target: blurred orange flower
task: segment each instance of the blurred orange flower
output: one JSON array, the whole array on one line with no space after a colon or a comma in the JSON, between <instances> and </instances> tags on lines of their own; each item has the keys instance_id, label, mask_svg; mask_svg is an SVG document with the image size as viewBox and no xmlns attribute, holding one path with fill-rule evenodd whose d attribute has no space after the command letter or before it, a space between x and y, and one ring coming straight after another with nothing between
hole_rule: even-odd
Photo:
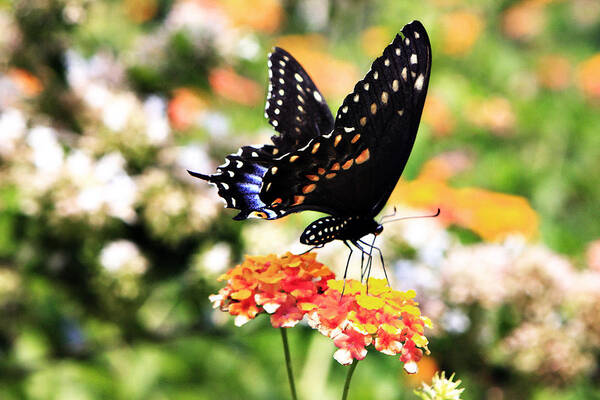
<instances>
[{"instance_id":1,"label":"blurred orange flower","mask_svg":"<svg viewBox=\"0 0 600 400\"><path fill-rule=\"evenodd\" d=\"M179 130L184 130L190 127L198 120L201 114L206 107L206 101L192 90L185 88L180 88L175 90L169 103L167 112L169 117L170 122L174 129Z\"/></svg>"},{"instance_id":2,"label":"blurred orange flower","mask_svg":"<svg viewBox=\"0 0 600 400\"><path fill-rule=\"evenodd\" d=\"M600 53L598 53L580 64L578 68L578 83L585 95L594 100L600 100Z\"/></svg>"},{"instance_id":3,"label":"blurred orange flower","mask_svg":"<svg viewBox=\"0 0 600 400\"><path fill-rule=\"evenodd\" d=\"M439 371L439 367L436 361L433 357L425 356L417 363L418 367L418 372L414 374L407 376L407 383L411 386L415 387L421 385L422 382L430 382L435 374L435 373Z\"/></svg>"},{"instance_id":4,"label":"blurred orange flower","mask_svg":"<svg viewBox=\"0 0 600 400\"><path fill-rule=\"evenodd\" d=\"M209 72L209 82L212 89L216 94L228 100L248 106L253 106L259 103L262 99L262 90L260 85L253 81L238 74L230 68L217 68Z\"/></svg>"},{"instance_id":5,"label":"blurred orange flower","mask_svg":"<svg viewBox=\"0 0 600 400\"><path fill-rule=\"evenodd\" d=\"M260 32L269 33L273 33L279 29L284 19L284 12L280 0L222 0L222 5L226 14L227 14L234 25L243 27L247 27Z\"/></svg>"},{"instance_id":6,"label":"blurred orange flower","mask_svg":"<svg viewBox=\"0 0 600 400\"><path fill-rule=\"evenodd\" d=\"M442 51L447 54L455 56L460 56L468 53L480 35L484 25L482 18L478 15L474 13L463 11L459 11L445 14L441 19L441 24L443 31L443 41Z\"/></svg>"},{"instance_id":7,"label":"blurred orange flower","mask_svg":"<svg viewBox=\"0 0 600 400\"><path fill-rule=\"evenodd\" d=\"M422 168L428 175L423 175L412 181L408 182L401 180L390 198L390 203L401 203L416 207L435 210L441 208L440 220L449 225L454 224L471 230L487 241L496 241L501 240L514 233L519 233L530 240L538 235L538 215L531 207L526 199L520 196L506 194L475 188L466 188L456 189L449 186L443 178L443 174L434 174L430 172L440 167L428 167L429 162ZM439 163L439 159L434 162Z\"/></svg>"},{"instance_id":8,"label":"blurred orange flower","mask_svg":"<svg viewBox=\"0 0 600 400\"><path fill-rule=\"evenodd\" d=\"M448 136L453 131L455 122L453 117L445 101L440 97L430 92L426 99L425 106L423 112L423 119L426 124L430 125L435 136Z\"/></svg>"},{"instance_id":9,"label":"blurred orange flower","mask_svg":"<svg viewBox=\"0 0 600 400\"><path fill-rule=\"evenodd\" d=\"M423 166L419 176L420 179L440 180L444 181L465 170L472 166L472 160L467 153L459 151L450 151L438 155L431 159Z\"/></svg>"},{"instance_id":10,"label":"blurred orange flower","mask_svg":"<svg viewBox=\"0 0 600 400\"><path fill-rule=\"evenodd\" d=\"M342 97L349 93L358 79L358 72L356 66L348 62L339 60L329 55L327 51L327 40L321 35L311 34L313 35L293 35L280 37L277 42L277 46L282 47L294 56L306 70L313 80L319 89L324 95L337 98ZM379 51L383 51L382 47Z\"/></svg>"},{"instance_id":11,"label":"blurred orange flower","mask_svg":"<svg viewBox=\"0 0 600 400\"><path fill-rule=\"evenodd\" d=\"M553 0L523 0L508 8L504 13L502 19L502 29L507 36L514 39L527 40L536 36L544 29L545 21L544 6Z\"/></svg>"},{"instance_id":12,"label":"blurred orange flower","mask_svg":"<svg viewBox=\"0 0 600 400\"><path fill-rule=\"evenodd\" d=\"M25 96L32 97L38 95L43 90L43 86L41 82L37 77L33 75L28 71L18 68L11 68L7 74L9 77L15 84Z\"/></svg>"},{"instance_id":13,"label":"blurred orange flower","mask_svg":"<svg viewBox=\"0 0 600 400\"><path fill-rule=\"evenodd\" d=\"M361 46L365 54L373 58L380 56L382 52L386 45L390 43L393 38L392 34L388 28L381 26L374 26L368 28L362 32L361 37Z\"/></svg>"},{"instance_id":14,"label":"blurred orange flower","mask_svg":"<svg viewBox=\"0 0 600 400\"><path fill-rule=\"evenodd\" d=\"M158 9L157 0L125 0L123 5L125 10L126 15L133 21L137 23L142 23L151 20L155 16Z\"/></svg>"},{"instance_id":15,"label":"blurred orange flower","mask_svg":"<svg viewBox=\"0 0 600 400\"><path fill-rule=\"evenodd\" d=\"M467 116L471 123L479 127L490 131L499 136L506 136L512 133L516 120L511 104L506 98L500 97L494 97L487 99L472 101L467 107L470 111Z\"/></svg>"},{"instance_id":16,"label":"blurred orange flower","mask_svg":"<svg viewBox=\"0 0 600 400\"><path fill-rule=\"evenodd\" d=\"M594 270L600 272L600 238L588 244L586 252L586 257L589 268Z\"/></svg>"},{"instance_id":17,"label":"blurred orange flower","mask_svg":"<svg viewBox=\"0 0 600 400\"><path fill-rule=\"evenodd\" d=\"M555 54L543 56L539 59L537 69L537 76L541 86L553 90L561 90L566 88L570 84L571 66L568 59L560 55Z\"/></svg>"}]
</instances>

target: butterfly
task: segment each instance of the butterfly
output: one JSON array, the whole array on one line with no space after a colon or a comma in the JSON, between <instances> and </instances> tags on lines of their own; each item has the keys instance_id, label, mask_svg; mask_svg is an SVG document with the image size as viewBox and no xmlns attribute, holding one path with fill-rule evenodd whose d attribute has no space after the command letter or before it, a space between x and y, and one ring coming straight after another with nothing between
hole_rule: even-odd
<instances>
[{"instance_id":1,"label":"butterfly","mask_svg":"<svg viewBox=\"0 0 600 400\"><path fill-rule=\"evenodd\" d=\"M269 55L269 86L264 115L278 133L271 138L272 142L261 146L243 146L237 153L228 155L215 174L209 175L188 171L191 175L215 184L227 207L239 210L235 220L250 218L277 219L289 214L306 210L320 211L329 215L312 222L300 236L300 243L319 247L334 240L342 240L352 250L347 241L360 247L364 235L381 233L383 226L374 219L385 205L405 167L415 140L427 92L431 66L431 49L427 32L420 22L415 21L405 26L374 62L366 76L355 85L353 92L346 96L334 119L324 98L302 66L285 50L276 47Z\"/></svg>"}]
</instances>

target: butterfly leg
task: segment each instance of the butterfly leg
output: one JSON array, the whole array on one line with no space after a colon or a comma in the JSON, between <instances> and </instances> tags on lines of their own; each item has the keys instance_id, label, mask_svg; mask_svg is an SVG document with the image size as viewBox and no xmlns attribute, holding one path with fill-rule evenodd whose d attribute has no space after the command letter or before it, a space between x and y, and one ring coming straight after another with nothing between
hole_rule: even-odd
<instances>
[{"instance_id":1,"label":"butterfly leg","mask_svg":"<svg viewBox=\"0 0 600 400\"><path fill-rule=\"evenodd\" d=\"M345 286L347 274L349 266L349 265L353 251L352 247L344 240L343 243L348 247L350 251L345 268L343 278L344 282L343 284L343 288L340 297L340 301L345 291Z\"/></svg>"},{"instance_id":2,"label":"butterfly leg","mask_svg":"<svg viewBox=\"0 0 600 400\"><path fill-rule=\"evenodd\" d=\"M368 293L368 280L372 264L372 249L368 252L358 243L360 242L369 246L368 244L363 242L359 240L351 241L361 252L361 282L366 282L367 288L367 295ZM366 267L362 262L366 254L367 260ZM365 274L367 275L365 280Z\"/></svg>"},{"instance_id":3,"label":"butterfly leg","mask_svg":"<svg viewBox=\"0 0 600 400\"><path fill-rule=\"evenodd\" d=\"M385 277L388 285L389 286L391 287L391 285L388 277L387 270L385 266L384 260L382 252L380 248L376 246L374 246L375 238L374 238L373 242L371 245L361 240L359 241L363 244L369 246L372 250L374 249L375 250L379 253L380 259Z\"/></svg>"},{"instance_id":4,"label":"butterfly leg","mask_svg":"<svg viewBox=\"0 0 600 400\"><path fill-rule=\"evenodd\" d=\"M361 276L360 278L361 282L363 281L366 271L364 260L365 256L369 257L369 253L364 250L358 243L357 241L352 241L351 243L357 248L361 251ZM367 258L367 266L369 265L369 261Z\"/></svg>"},{"instance_id":5,"label":"butterfly leg","mask_svg":"<svg viewBox=\"0 0 600 400\"><path fill-rule=\"evenodd\" d=\"M370 276L372 264L372 253L374 246L375 239L371 245L359 239L358 241L366 245L370 248L368 253L364 252L366 253L368 258L366 270L367 274L366 279L367 293L368 295L368 284ZM356 242L355 245L359 246L360 247ZM386 277L387 279L387 275L386 273Z\"/></svg>"}]
</instances>

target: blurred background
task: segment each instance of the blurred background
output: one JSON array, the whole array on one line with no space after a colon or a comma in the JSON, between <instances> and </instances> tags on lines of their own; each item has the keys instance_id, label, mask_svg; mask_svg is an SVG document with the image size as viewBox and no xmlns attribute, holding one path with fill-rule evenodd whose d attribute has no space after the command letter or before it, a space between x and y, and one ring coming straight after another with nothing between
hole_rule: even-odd
<instances>
[{"instance_id":1,"label":"blurred background","mask_svg":"<svg viewBox=\"0 0 600 400\"><path fill-rule=\"evenodd\" d=\"M396 358L372 353L358 367L350 392L353 399L415 399L411 389L440 369L456 373L466 388L464 399L600 399L600 199L600 2L596 0L427 0L416 2L389 0L25 0L0 2L0 399L289 399L279 334L264 317L236 329L227 315L212 309L207 297L223 285L215 279L247 255L305 250L298 242L300 232L318 214L304 213L275 221L231 221L236 212L223 209L215 189L187 175L185 168L209 173L242 144L266 143L273 132L262 115L267 84L266 55L274 44L286 48L303 64L334 110L404 24L418 18L430 33L434 59L428 98L416 144L405 172L385 211L396 205L401 215L417 215L441 207L441 217L388 224L380 240L395 289L417 289L422 310L436 325L429 333L431 354L420 362L420 374L407 376ZM339 399L346 370L333 360L334 344L303 325L289 331L299 390L303 398ZM337 271L346 263L346 248L333 244L319 251L318 259Z\"/></svg>"}]
</instances>

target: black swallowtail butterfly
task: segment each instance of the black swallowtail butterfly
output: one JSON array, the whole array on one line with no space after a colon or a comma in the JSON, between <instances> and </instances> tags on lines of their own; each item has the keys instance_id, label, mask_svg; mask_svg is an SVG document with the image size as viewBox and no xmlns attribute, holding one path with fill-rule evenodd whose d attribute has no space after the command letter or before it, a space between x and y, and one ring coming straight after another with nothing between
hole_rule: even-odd
<instances>
[{"instance_id":1,"label":"black swallowtail butterfly","mask_svg":"<svg viewBox=\"0 0 600 400\"><path fill-rule=\"evenodd\" d=\"M345 99L337 114L335 121L322 95L300 64L284 49L274 48L268 60L270 83L264 115L279 134L272 137L273 144L258 146L244 146L235 154L228 155L224 164L218 167L214 175L206 175L189 171L191 175L215 184L227 207L241 210L234 219L240 220L252 217L276 219L291 213L306 210L320 211L331 215L319 219L306 228L300 238L301 243L319 247L336 239L356 244L366 234L379 234L384 227L373 218L381 211L394 188L408 160L417 132L429 82L431 63L431 50L428 35L420 22L414 21L404 27L402 31L373 63L371 69Z\"/></svg>"}]
</instances>

